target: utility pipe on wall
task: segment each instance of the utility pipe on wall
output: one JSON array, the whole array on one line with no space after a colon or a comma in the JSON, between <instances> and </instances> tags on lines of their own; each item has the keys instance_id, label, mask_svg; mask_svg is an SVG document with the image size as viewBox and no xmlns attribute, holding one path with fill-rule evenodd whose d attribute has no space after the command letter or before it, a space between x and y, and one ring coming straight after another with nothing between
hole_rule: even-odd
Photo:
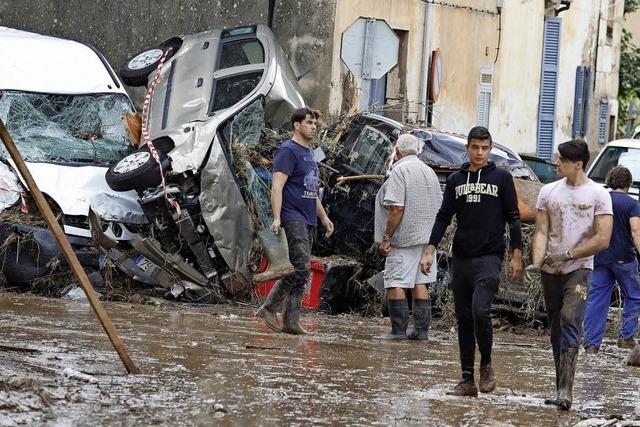
<instances>
[{"instance_id":1,"label":"utility pipe on wall","mask_svg":"<svg viewBox=\"0 0 640 427\"><path fill-rule=\"evenodd\" d=\"M421 84L420 99L419 120L421 123L425 123L427 118L428 90L428 85L430 62L430 54L432 18L433 13L432 8L432 3L425 2L424 32L423 39L423 56L422 69Z\"/></svg>"}]
</instances>

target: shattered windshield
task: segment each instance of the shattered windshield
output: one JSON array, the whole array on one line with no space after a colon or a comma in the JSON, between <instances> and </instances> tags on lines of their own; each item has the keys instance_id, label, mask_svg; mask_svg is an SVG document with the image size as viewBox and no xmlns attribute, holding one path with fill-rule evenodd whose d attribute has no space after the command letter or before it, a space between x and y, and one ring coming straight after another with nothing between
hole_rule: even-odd
<instances>
[{"instance_id":1,"label":"shattered windshield","mask_svg":"<svg viewBox=\"0 0 640 427\"><path fill-rule=\"evenodd\" d=\"M5 91L0 93L0 115L25 160L36 162L92 163L113 163L130 152L130 144L122 123L122 117L125 112L132 112L131 104L124 94L61 95ZM0 155L6 158L8 155L4 147L0 147Z\"/></svg>"}]
</instances>

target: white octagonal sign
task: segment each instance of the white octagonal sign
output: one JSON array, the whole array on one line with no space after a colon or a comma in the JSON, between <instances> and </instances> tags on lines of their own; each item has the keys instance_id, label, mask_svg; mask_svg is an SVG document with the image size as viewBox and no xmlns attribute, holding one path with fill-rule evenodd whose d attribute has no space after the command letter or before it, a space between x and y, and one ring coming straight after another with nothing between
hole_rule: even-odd
<instances>
[{"instance_id":1,"label":"white octagonal sign","mask_svg":"<svg viewBox=\"0 0 640 427\"><path fill-rule=\"evenodd\" d=\"M384 20L359 18L343 33L341 51L341 58L353 74L368 79L379 79L398 63L399 38Z\"/></svg>"}]
</instances>

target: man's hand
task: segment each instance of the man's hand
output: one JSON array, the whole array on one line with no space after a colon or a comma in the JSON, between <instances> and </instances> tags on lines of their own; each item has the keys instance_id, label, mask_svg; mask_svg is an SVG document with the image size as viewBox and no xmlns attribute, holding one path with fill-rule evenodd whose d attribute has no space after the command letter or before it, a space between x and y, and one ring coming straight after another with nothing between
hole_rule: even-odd
<instances>
[{"instance_id":1,"label":"man's hand","mask_svg":"<svg viewBox=\"0 0 640 427\"><path fill-rule=\"evenodd\" d=\"M539 275L540 271L540 266L536 264L533 264L526 267L524 274L524 280L526 284L530 285L537 275Z\"/></svg>"},{"instance_id":2,"label":"man's hand","mask_svg":"<svg viewBox=\"0 0 640 427\"><path fill-rule=\"evenodd\" d=\"M281 226L281 220L279 219L274 219L271 228L272 232L277 235L279 233Z\"/></svg>"},{"instance_id":3,"label":"man's hand","mask_svg":"<svg viewBox=\"0 0 640 427\"><path fill-rule=\"evenodd\" d=\"M334 225L327 215L323 220L322 218L322 223L326 231L325 233L325 237L329 237L333 234L334 230Z\"/></svg>"},{"instance_id":4,"label":"man's hand","mask_svg":"<svg viewBox=\"0 0 640 427\"><path fill-rule=\"evenodd\" d=\"M563 264L571 259L570 250L562 253L549 255L545 258L543 263L549 266L554 269L560 268Z\"/></svg>"},{"instance_id":5,"label":"man's hand","mask_svg":"<svg viewBox=\"0 0 640 427\"><path fill-rule=\"evenodd\" d=\"M433 254L430 254L426 253L422 255L420 263L421 272L426 275L429 273L432 267L433 261Z\"/></svg>"},{"instance_id":6,"label":"man's hand","mask_svg":"<svg viewBox=\"0 0 640 427\"><path fill-rule=\"evenodd\" d=\"M379 252L385 257L389 255L390 251L391 245L390 241L386 240L388 241L383 241L379 246Z\"/></svg>"},{"instance_id":7,"label":"man's hand","mask_svg":"<svg viewBox=\"0 0 640 427\"><path fill-rule=\"evenodd\" d=\"M511 280L514 280L521 276L523 268L522 263L522 259L519 257L512 257L510 261L508 266Z\"/></svg>"}]
</instances>

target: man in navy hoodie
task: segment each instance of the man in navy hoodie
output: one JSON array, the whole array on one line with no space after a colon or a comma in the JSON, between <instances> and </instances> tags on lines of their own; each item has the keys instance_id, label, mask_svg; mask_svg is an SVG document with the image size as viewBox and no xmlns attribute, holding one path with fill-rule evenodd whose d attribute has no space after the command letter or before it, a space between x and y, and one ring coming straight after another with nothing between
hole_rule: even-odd
<instances>
[{"instance_id":1,"label":"man in navy hoodie","mask_svg":"<svg viewBox=\"0 0 640 427\"><path fill-rule=\"evenodd\" d=\"M453 275L451 284L457 321L462 380L447 394L461 396L477 396L478 392L474 378L475 351L477 342L481 357L479 388L482 393L492 392L496 385L495 374L491 362L493 336L490 309L499 285L501 269L506 246L504 237L505 225L509 223L510 241L512 256L509 264L510 276L514 279L522 273L522 245L521 226L514 183L511 175L488 160L492 145L491 135L486 128L479 126L471 129L467 141L468 163L463 164L461 170L450 175L447 180L442 205L437 215L429 242L421 261L421 267L426 274L432 267L435 251L454 215L456 215L457 227L453 242Z\"/></svg>"}]
</instances>

